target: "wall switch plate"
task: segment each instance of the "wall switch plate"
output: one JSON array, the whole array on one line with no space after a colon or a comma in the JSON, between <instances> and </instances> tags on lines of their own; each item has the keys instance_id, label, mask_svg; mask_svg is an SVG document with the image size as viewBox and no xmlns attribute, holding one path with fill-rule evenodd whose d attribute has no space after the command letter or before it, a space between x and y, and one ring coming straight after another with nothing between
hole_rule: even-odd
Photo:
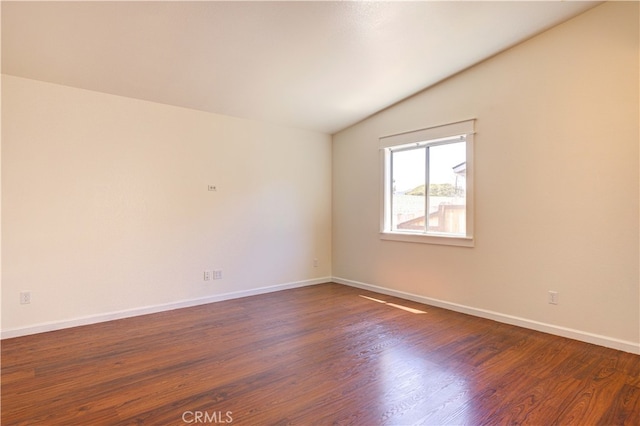
<instances>
[{"instance_id":1,"label":"wall switch plate","mask_svg":"<svg viewBox=\"0 0 640 426\"><path fill-rule=\"evenodd\" d=\"M222 270L214 270L213 273L213 278L214 280L218 280L222 279Z\"/></svg>"},{"instance_id":2,"label":"wall switch plate","mask_svg":"<svg viewBox=\"0 0 640 426\"><path fill-rule=\"evenodd\" d=\"M30 304L31 300L31 293L28 291L24 291L26 292L20 292L20 304Z\"/></svg>"}]
</instances>

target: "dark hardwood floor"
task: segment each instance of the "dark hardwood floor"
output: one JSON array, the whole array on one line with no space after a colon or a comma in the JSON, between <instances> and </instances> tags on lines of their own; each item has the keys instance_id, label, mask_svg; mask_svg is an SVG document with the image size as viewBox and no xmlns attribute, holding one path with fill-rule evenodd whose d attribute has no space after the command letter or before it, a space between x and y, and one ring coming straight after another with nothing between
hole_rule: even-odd
<instances>
[{"instance_id":1,"label":"dark hardwood floor","mask_svg":"<svg viewBox=\"0 0 640 426\"><path fill-rule=\"evenodd\" d=\"M491 425L514 424L549 425L640 425L640 356L528 330L336 284L325 284L2 341L1 410L2 425L166 425L230 423L240 425L322 425L327 424L388 425ZM426 313L409 312L401 306L421 310Z\"/></svg>"}]
</instances>

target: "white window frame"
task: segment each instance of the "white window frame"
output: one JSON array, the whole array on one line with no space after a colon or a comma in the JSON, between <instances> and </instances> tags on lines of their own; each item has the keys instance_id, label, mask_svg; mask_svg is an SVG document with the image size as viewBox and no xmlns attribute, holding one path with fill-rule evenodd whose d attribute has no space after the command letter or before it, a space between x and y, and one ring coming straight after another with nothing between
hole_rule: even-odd
<instances>
[{"instance_id":1,"label":"white window frame","mask_svg":"<svg viewBox=\"0 0 640 426\"><path fill-rule=\"evenodd\" d=\"M380 154L381 184L380 211L380 238L386 240L470 247L474 246L474 175L473 171L475 120L471 119L454 123L404 133L381 137L379 140ZM466 234L462 236L429 232L400 232L391 230L391 199L392 193L391 170L391 151L398 151L411 146L434 146L440 144L445 140L458 136L464 136L466 141Z\"/></svg>"}]
</instances>

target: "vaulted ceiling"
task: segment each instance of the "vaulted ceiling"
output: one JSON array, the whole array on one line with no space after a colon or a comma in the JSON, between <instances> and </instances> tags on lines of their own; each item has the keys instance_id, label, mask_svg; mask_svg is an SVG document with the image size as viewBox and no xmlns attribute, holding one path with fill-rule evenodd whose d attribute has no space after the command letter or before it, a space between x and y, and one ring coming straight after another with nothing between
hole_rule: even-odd
<instances>
[{"instance_id":1,"label":"vaulted ceiling","mask_svg":"<svg viewBox=\"0 0 640 426\"><path fill-rule=\"evenodd\" d=\"M491 2L476 1L424 2L215 2L210 1L136 2L12 2L2 1L2 73L117 95L328 133L333 133L572 17L598 4L594 2L537 1Z\"/></svg>"}]
</instances>

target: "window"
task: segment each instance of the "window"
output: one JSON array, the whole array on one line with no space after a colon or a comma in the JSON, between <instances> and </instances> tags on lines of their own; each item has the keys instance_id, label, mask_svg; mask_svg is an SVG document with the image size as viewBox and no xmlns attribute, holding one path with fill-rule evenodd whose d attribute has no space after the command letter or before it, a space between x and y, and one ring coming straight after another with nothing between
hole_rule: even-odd
<instances>
[{"instance_id":1,"label":"window","mask_svg":"<svg viewBox=\"0 0 640 426\"><path fill-rule=\"evenodd\" d=\"M473 246L473 148L474 120L461 122L380 138L380 147L382 155L383 182L381 238L385 239L450 245Z\"/></svg>"}]
</instances>

